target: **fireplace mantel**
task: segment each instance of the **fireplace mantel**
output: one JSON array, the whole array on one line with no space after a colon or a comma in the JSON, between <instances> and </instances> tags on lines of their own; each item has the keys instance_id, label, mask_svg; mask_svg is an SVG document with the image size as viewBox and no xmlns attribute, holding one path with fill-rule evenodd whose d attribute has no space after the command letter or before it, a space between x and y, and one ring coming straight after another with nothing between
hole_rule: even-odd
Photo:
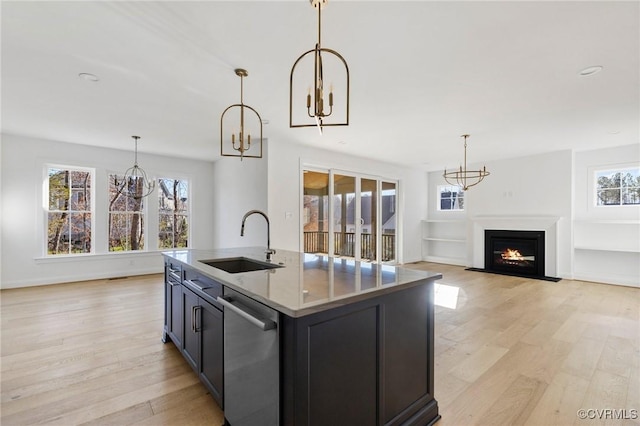
<instances>
[{"instance_id":1,"label":"fireplace mantel","mask_svg":"<svg viewBox=\"0 0 640 426\"><path fill-rule=\"evenodd\" d=\"M470 219L473 225L471 246L472 244L472 266L476 268L484 268L484 231L488 229L505 230L541 230L545 231L545 250L546 254L545 271L545 275L550 276L557 276L558 260L558 231L557 227L561 217L555 216L511 216L503 215L483 215L481 216L475 216Z\"/></svg>"}]
</instances>

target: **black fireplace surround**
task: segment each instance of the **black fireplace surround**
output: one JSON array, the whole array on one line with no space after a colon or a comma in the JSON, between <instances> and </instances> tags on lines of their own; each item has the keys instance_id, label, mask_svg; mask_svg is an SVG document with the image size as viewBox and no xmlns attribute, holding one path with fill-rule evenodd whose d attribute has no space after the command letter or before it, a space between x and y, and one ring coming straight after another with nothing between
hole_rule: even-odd
<instances>
[{"instance_id":1,"label":"black fireplace surround","mask_svg":"<svg viewBox=\"0 0 640 426\"><path fill-rule=\"evenodd\" d=\"M545 231L493 230L485 230L485 271L527 277L534 277L541 278L545 277Z\"/></svg>"}]
</instances>

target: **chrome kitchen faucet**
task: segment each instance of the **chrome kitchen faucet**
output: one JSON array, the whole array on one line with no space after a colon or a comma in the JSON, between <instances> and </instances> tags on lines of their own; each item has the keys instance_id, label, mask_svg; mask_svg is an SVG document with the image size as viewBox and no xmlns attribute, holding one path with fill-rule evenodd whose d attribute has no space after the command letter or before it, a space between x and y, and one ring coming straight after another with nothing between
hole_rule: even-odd
<instances>
[{"instance_id":1,"label":"chrome kitchen faucet","mask_svg":"<svg viewBox=\"0 0 640 426\"><path fill-rule=\"evenodd\" d=\"M271 255L276 253L276 251L270 248L270 224L268 216L264 212L257 210L249 210L244 216L242 220L240 236L244 236L245 221L250 215L254 214L258 214L264 217L266 221L267 225L267 250L265 251L266 255L266 260L271 262Z\"/></svg>"}]
</instances>

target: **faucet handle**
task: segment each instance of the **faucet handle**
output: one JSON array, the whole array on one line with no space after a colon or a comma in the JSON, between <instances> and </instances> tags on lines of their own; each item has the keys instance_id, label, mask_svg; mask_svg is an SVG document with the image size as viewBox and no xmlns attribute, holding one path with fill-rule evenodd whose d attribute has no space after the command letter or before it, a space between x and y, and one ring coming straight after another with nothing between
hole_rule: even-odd
<instances>
[{"instance_id":1,"label":"faucet handle","mask_svg":"<svg viewBox=\"0 0 640 426\"><path fill-rule=\"evenodd\" d=\"M267 261L270 261L271 259L271 255L276 253L276 251L277 250L268 248L268 249L265 250L266 258Z\"/></svg>"}]
</instances>

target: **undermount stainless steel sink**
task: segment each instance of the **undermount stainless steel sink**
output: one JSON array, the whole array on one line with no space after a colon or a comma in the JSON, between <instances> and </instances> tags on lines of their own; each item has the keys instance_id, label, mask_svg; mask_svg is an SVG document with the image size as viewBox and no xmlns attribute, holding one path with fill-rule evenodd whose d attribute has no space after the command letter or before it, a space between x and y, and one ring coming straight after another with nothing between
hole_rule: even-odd
<instances>
[{"instance_id":1,"label":"undermount stainless steel sink","mask_svg":"<svg viewBox=\"0 0 640 426\"><path fill-rule=\"evenodd\" d=\"M257 261L243 257L235 257L237 258L232 258L212 260L202 260L199 262L206 264L215 268L223 270L229 273L239 273L280 268L284 266L262 262Z\"/></svg>"}]
</instances>

